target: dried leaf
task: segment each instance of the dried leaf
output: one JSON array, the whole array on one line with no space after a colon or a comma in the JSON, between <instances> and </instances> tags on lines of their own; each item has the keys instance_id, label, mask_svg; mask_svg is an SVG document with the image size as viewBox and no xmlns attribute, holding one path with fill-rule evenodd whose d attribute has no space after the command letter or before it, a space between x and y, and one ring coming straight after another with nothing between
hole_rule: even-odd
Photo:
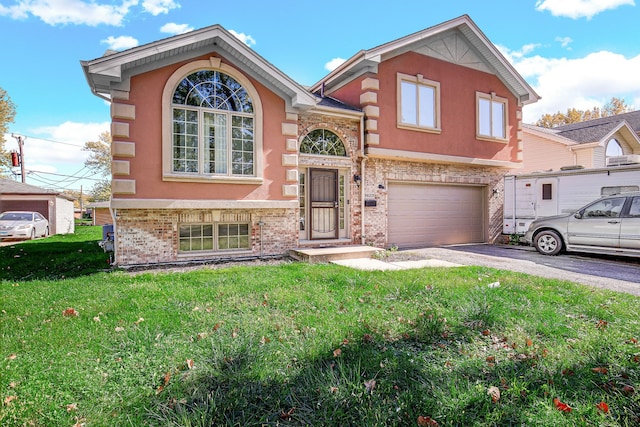
<instances>
[{"instance_id":1,"label":"dried leaf","mask_svg":"<svg viewBox=\"0 0 640 427\"><path fill-rule=\"evenodd\" d=\"M596 405L597 409L605 414L609 412L609 408L608 404L603 401L602 401Z\"/></svg>"},{"instance_id":2,"label":"dried leaf","mask_svg":"<svg viewBox=\"0 0 640 427\"><path fill-rule=\"evenodd\" d=\"M116 327L115 330L117 332L123 332L125 330L124 327Z\"/></svg>"},{"instance_id":3,"label":"dried leaf","mask_svg":"<svg viewBox=\"0 0 640 427\"><path fill-rule=\"evenodd\" d=\"M72 404L67 404L66 407L67 412L77 411L77 403L70 403Z\"/></svg>"},{"instance_id":4,"label":"dried leaf","mask_svg":"<svg viewBox=\"0 0 640 427\"><path fill-rule=\"evenodd\" d=\"M4 404L8 406L9 405L11 405L13 401L17 399L17 396L13 395L9 395L11 396L7 396L4 400Z\"/></svg>"},{"instance_id":5,"label":"dried leaf","mask_svg":"<svg viewBox=\"0 0 640 427\"><path fill-rule=\"evenodd\" d=\"M623 388L623 393L626 395L630 395L634 393L635 393L635 388L629 385L625 385Z\"/></svg>"},{"instance_id":6,"label":"dried leaf","mask_svg":"<svg viewBox=\"0 0 640 427\"><path fill-rule=\"evenodd\" d=\"M528 338L526 341L526 345L527 347L531 347L533 344L532 340Z\"/></svg>"},{"instance_id":7,"label":"dried leaf","mask_svg":"<svg viewBox=\"0 0 640 427\"><path fill-rule=\"evenodd\" d=\"M333 356L336 357L340 357L342 352L342 350L340 349L335 349L333 352Z\"/></svg>"},{"instance_id":8,"label":"dried leaf","mask_svg":"<svg viewBox=\"0 0 640 427\"><path fill-rule=\"evenodd\" d=\"M337 389L339 388L331 386L329 390L330 390L330 393L335 393L339 390Z\"/></svg>"},{"instance_id":9,"label":"dried leaf","mask_svg":"<svg viewBox=\"0 0 640 427\"><path fill-rule=\"evenodd\" d=\"M365 391L368 393L372 393L372 392L376 385L376 381L372 379L372 380L365 381L364 386L365 384Z\"/></svg>"},{"instance_id":10,"label":"dried leaf","mask_svg":"<svg viewBox=\"0 0 640 427\"><path fill-rule=\"evenodd\" d=\"M66 317L76 317L80 314L74 309L76 308L66 308L63 312L63 316Z\"/></svg>"},{"instance_id":11,"label":"dried leaf","mask_svg":"<svg viewBox=\"0 0 640 427\"><path fill-rule=\"evenodd\" d=\"M596 324L596 328L601 330L606 328L608 324L608 322L603 320L599 320Z\"/></svg>"},{"instance_id":12,"label":"dried leaf","mask_svg":"<svg viewBox=\"0 0 640 427\"><path fill-rule=\"evenodd\" d=\"M269 337L262 336L261 340L261 344L267 344L271 342L269 341L271 341Z\"/></svg>"},{"instance_id":13,"label":"dried leaf","mask_svg":"<svg viewBox=\"0 0 640 427\"><path fill-rule=\"evenodd\" d=\"M439 427L439 425L436 421L429 417L419 416L417 420L417 425L423 427Z\"/></svg>"},{"instance_id":14,"label":"dried leaf","mask_svg":"<svg viewBox=\"0 0 640 427\"><path fill-rule=\"evenodd\" d=\"M93 319L93 321L98 323L102 321L101 320L99 316L94 316Z\"/></svg>"},{"instance_id":15,"label":"dried leaf","mask_svg":"<svg viewBox=\"0 0 640 427\"><path fill-rule=\"evenodd\" d=\"M17 358L17 354L13 353L9 355L8 358L10 360L15 360Z\"/></svg>"},{"instance_id":16,"label":"dried leaf","mask_svg":"<svg viewBox=\"0 0 640 427\"><path fill-rule=\"evenodd\" d=\"M596 368L592 368L592 372L600 374L604 374L603 375L608 373L608 369L605 367L594 367Z\"/></svg>"},{"instance_id":17,"label":"dried leaf","mask_svg":"<svg viewBox=\"0 0 640 427\"><path fill-rule=\"evenodd\" d=\"M559 411L566 412L571 412L572 410L572 408L568 405L562 402L557 398L555 398L554 397L553 402L555 406Z\"/></svg>"},{"instance_id":18,"label":"dried leaf","mask_svg":"<svg viewBox=\"0 0 640 427\"><path fill-rule=\"evenodd\" d=\"M144 322L144 318L140 317L136 322L134 322L135 325L139 325L140 323Z\"/></svg>"},{"instance_id":19,"label":"dried leaf","mask_svg":"<svg viewBox=\"0 0 640 427\"><path fill-rule=\"evenodd\" d=\"M281 420L286 420L286 421L290 420L292 415L295 410L295 407L293 407L288 411L282 411L279 416Z\"/></svg>"},{"instance_id":20,"label":"dried leaf","mask_svg":"<svg viewBox=\"0 0 640 427\"><path fill-rule=\"evenodd\" d=\"M189 370L193 369L194 363L192 359L186 359L186 365Z\"/></svg>"},{"instance_id":21,"label":"dried leaf","mask_svg":"<svg viewBox=\"0 0 640 427\"><path fill-rule=\"evenodd\" d=\"M498 387L493 386L488 388L487 394L491 397L493 403L497 403L500 399L500 391Z\"/></svg>"}]
</instances>

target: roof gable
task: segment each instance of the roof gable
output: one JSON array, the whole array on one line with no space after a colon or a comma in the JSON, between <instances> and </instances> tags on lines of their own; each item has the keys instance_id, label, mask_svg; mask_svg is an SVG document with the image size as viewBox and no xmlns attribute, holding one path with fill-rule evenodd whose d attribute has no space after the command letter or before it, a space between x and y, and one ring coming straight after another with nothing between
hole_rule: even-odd
<instances>
[{"instance_id":1,"label":"roof gable","mask_svg":"<svg viewBox=\"0 0 640 427\"><path fill-rule=\"evenodd\" d=\"M557 127L553 129L555 134L575 141L580 144L595 143L604 144L618 132L625 138L625 140L634 146L640 146L640 111L636 111L575 123Z\"/></svg>"},{"instance_id":2,"label":"roof gable","mask_svg":"<svg viewBox=\"0 0 640 427\"><path fill-rule=\"evenodd\" d=\"M81 61L85 76L93 93L109 101L112 90L122 85L126 87L131 76L211 53L221 53L245 72L285 99L289 107L305 110L314 106L317 100L303 87L291 79L230 33L220 25L215 25L179 35L116 53L109 53L102 57L87 61Z\"/></svg>"},{"instance_id":3,"label":"roof gable","mask_svg":"<svg viewBox=\"0 0 640 427\"><path fill-rule=\"evenodd\" d=\"M312 91L318 91L324 86L327 90L338 87L351 80L368 72L376 72L378 64L387 59L411 51L485 72L495 74L512 92L524 105L535 102L540 98L522 77L487 38L466 14L460 17L409 35L368 50L363 50L359 52L313 86Z\"/></svg>"}]
</instances>

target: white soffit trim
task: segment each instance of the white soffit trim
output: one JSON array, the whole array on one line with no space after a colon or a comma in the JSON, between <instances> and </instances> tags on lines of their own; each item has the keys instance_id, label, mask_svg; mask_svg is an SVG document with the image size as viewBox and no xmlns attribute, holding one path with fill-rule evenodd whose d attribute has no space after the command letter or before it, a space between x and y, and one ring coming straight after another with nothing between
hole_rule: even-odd
<instances>
[{"instance_id":1,"label":"white soffit trim","mask_svg":"<svg viewBox=\"0 0 640 427\"><path fill-rule=\"evenodd\" d=\"M111 209L260 209L267 208L280 209L295 208L299 206L299 202L297 199L293 200L184 200L162 199L125 199L111 198Z\"/></svg>"},{"instance_id":2,"label":"white soffit trim","mask_svg":"<svg viewBox=\"0 0 640 427\"><path fill-rule=\"evenodd\" d=\"M239 40L219 24L154 42L120 52L114 53L92 60L81 62L87 80L93 92L99 96L108 97L113 85L124 81L131 75L209 53L220 52L227 55L230 60L235 60L237 66L276 91L290 98L292 106L304 109L314 106L316 102L315 97L303 87L263 58L252 49Z\"/></svg>"},{"instance_id":3,"label":"white soffit trim","mask_svg":"<svg viewBox=\"0 0 640 427\"><path fill-rule=\"evenodd\" d=\"M516 169L523 168L522 162L516 162L458 156L434 154L432 153L421 153L401 150L387 149L382 148L368 147L365 154L370 158L376 158L398 160L403 160L428 163L461 164L473 166L483 166Z\"/></svg>"}]
</instances>

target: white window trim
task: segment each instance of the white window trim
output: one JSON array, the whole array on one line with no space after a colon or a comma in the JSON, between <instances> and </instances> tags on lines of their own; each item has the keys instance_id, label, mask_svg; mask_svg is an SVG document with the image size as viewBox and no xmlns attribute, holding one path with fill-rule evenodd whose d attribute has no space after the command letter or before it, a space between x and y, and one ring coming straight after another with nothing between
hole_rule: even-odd
<instances>
[{"instance_id":1,"label":"white window trim","mask_svg":"<svg viewBox=\"0 0 640 427\"><path fill-rule=\"evenodd\" d=\"M507 143L509 142L509 112L508 99L497 96L495 92L488 93L476 92L476 139L487 141ZM483 99L488 100L491 102L496 102L504 104L504 126L505 138L490 135L480 134L480 100ZM493 123L490 123L490 128L493 129Z\"/></svg>"},{"instance_id":2,"label":"white window trim","mask_svg":"<svg viewBox=\"0 0 640 427\"><path fill-rule=\"evenodd\" d=\"M441 133L441 113L440 102L441 96L440 83L432 80L426 79L420 73L414 76L401 73L397 73L397 87L396 91L397 95L397 127L400 128L432 133ZM411 124L402 122L402 92L401 85L403 81L416 84L418 86L428 86L433 88L435 92L434 101L435 127L429 127ZM417 102L416 109L419 117L419 102Z\"/></svg>"},{"instance_id":3,"label":"white window trim","mask_svg":"<svg viewBox=\"0 0 640 427\"><path fill-rule=\"evenodd\" d=\"M182 223L178 224L178 255L184 256L193 255L214 254L218 255L227 253L231 254L246 253L251 253L252 249L252 227L251 223L239 222L240 223L232 222L199 222L195 223ZM184 251L180 250L180 228L184 226L202 226L205 225L211 225L213 230L213 249L197 250L192 250ZM220 249L217 247L219 234L218 225L228 225L226 224L248 225L248 230L249 248L224 249Z\"/></svg>"},{"instance_id":4,"label":"white window trim","mask_svg":"<svg viewBox=\"0 0 640 427\"><path fill-rule=\"evenodd\" d=\"M263 183L263 112L260 98L258 92L250 80L236 69L224 63L218 58L213 57L208 60L202 60L194 61L184 65L178 69L170 76L165 85L162 96L162 176L164 181L198 182L215 183L258 184ZM206 69L219 71L232 77L242 85L252 99L254 111L254 176L220 176L197 174L174 173L172 169L172 152L173 134L172 130L173 116L173 107L172 103L173 95L178 84L187 76L197 71Z\"/></svg>"}]
</instances>

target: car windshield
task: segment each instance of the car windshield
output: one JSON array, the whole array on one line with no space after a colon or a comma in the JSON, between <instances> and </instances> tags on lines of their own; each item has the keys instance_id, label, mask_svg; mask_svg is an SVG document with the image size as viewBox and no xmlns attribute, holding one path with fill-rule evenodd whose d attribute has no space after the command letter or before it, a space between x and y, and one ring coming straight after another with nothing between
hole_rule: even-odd
<instances>
[{"instance_id":1,"label":"car windshield","mask_svg":"<svg viewBox=\"0 0 640 427\"><path fill-rule=\"evenodd\" d=\"M31 221L32 219L32 214L28 213L10 212L0 215L0 220L13 221Z\"/></svg>"}]
</instances>

